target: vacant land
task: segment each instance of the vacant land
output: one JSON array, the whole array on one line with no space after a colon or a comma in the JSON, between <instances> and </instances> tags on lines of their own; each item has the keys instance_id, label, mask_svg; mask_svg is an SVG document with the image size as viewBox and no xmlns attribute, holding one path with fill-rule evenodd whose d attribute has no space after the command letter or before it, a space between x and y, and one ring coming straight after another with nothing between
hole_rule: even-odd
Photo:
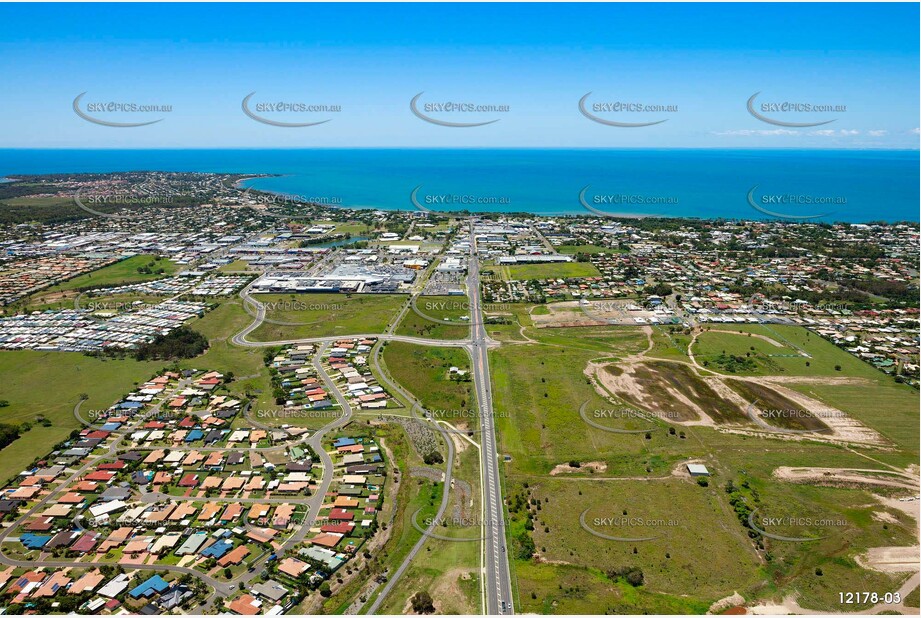
<instances>
[{"instance_id":1,"label":"vacant land","mask_svg":"<svg viewBox=\"0 0 921 618\"><path fill-rule=\"evenodd\" d=\"M495 402L494 414L501 439L500 451L513 456L512 468L523 473L548 474L556 465L574 460L607 462L609 469L619 469L623 451L637 453L643 449L643 434L614 434L592 426L580 418L580 408L585 404L589 412L624 406L611 404L598 394L584 371L590 361L601 358L610 358L616 349L637 351L643 347L645 338L638 330L612 327L594 329L583 338L576 337L572 329L557 329L539 332L544 344L506 345L492 352L490 361ZM644 467L637 461L631 472L643 475Z\"/></svg>"},{"instance_id":2,"label":"vacant land","mask_svg":"<svg viewBox=\"0 0 921 618\"><path fill-rule=\"evenodd\" d=\"M27 421L34 427L4 449L0 461L0 482L4 482L23 469L38 456L49 452L54 444L67 438L73 430L82 427L72 412L84 393L89 398L80 406L84 419L94 410L105 410L138 385L164 366L159 362L140 362L133 360L104 360L67 352L0 351L0 381L3 385L1 398L9 402L9 406L0 409L3 423L18 425ZM36 422L41 417L50 422L50 426L46 427Z\"/></svg>"},{"instance_id":3,"label":"vacant land","mask_svg":"<svg viewBox=\"0 0 921 618\"><path fill-rule=\"evenodd\" d=\"M710 367L706 364L722 354L750 358L754 363L751 369L742 369L733 373L741 375L840 376L878 378L882 373L803 327L771 325L748 325L744 326L708 325L695 341L692 350L699 363L715 370L718 367Z\"/></svg>"},{"instance_id":4,"label":"vacant land","mask_svg":"<svg viewBox=\"0 0 921 618\"><path fill-rule=\"evenodd\" d=\"M725 384L738 393L755 408L760 411L761 416L768 424L787 429L815 431L829 430L828 426L804 408L775 390L769 387L754 382L737 380L726 380Z\"/></svg>"},{"instance_id":5,"label":"vacant land","mask_svg":"<svg viewBox=\"0 0 921 618\"><path fill-rule=\"evenodd\" d=\"M254 341L268 341L325 336L379 333L385 331L390 322L395 318L407 297L402 295L364 294L308 294L304 295L282 294L259 294L252 297L266 305L266 321L248 337ZM255 306L249 305L249 312L255 316Z\"/></svg>"},{"instance_id":6,"label":"vacant land","mask_svg":"<svg viewBox=\"0 0 921 618\"><path fill-rule=\"evenodd\" d=\"M596 267L586 262L562 262L560 263L538 264L521 264L506 266L495 266L496 271L501 273L503 279L510 280L522 280L590 277L601 275Z\"/></svg>"},{"instance_id":7,"label":"vacant land","mask_svg":"<svg viewBox=\"0 0 921 618\"><path fill-rule=\"evenodd\" d=\"M688 365L681 363L649 361L621 368L613 367L621 373L613 375L610 366L606 368L608 376L602 376L603 384L608 385L616 395L654 413L661 418L675 422L699 421L702 414L720 424L749 422L744 411L734 403L724 399Z\"/></svg>"},{"instance_id":8,"label":"vacant land","mask_svg":"<svg viewBox=\"0 0 921 618\"><path fill-rule=\"evenodd\" d=\"M415 299L416 312L411 308L406 313L396 330L396 334L441 339L462 339L470 335L469 319L470 313L468 299L463 296L420 296ZM456 325L440 323L434 320L457 323Z\"/></svg>"},{"instance_id":9,"label":"vacant land","mask_svg":"<svg viewBox=\"0 0 921 618\"><path fill-rule=\"evenodd\" d=\"M689 478L676 477L660 481L580 482L557 479L544 479L513 490L523 492L540 507L531 509L534 529L532 535L538 561L557 565L572 565L598 573L612 594L602 607L627 601L619 592L617 569L640 568L644 577L644 586L632 590L640 595L641 613L657 611L655 592L673 597L666 607L690 591L689 610L699 601L711 602L723 596L723 590L744 589L757 583L758 559L744 531L735 520L735 515L725 509L723 491L716 488L701 488ZM537 582L519 582L524 611L536 611L554 601L566 602L567 591ZM594 535L584 528L619 539L652 539L648 540L611 540Z\"/></svg>"},{"instance_id":10,"label":"vacant land","mask_svg":"<svg viewBox=\"0 0 921 618\"><path fill-rule=\"evenodd\" d=\"M190 322L188 326L208 338L210 347L203 355L180 362L183 368L213 369L226 374L230 372L234 373L234 380L227 386L231 393L249 398L253 401L252 411L267 410L274 410L278 408L274 401L268 370L264 363L265 349L235 346L230 341L233 334L239 331L252 321L252 317L244 310L241 299L234 298L222 302L218 307L201 317ZM271 419L262 418L262 422L272 423ZM291 421L282 419L279 423Z\"/></svg>"},{"instance_id":11,"label":"vacant land","mask_svg":"<svg viewBox=\"0 0 921 618\"><path fill-rule=\"evenodd\" d=\"M421 590L427 590L434 600L436 612L446 614L478 614L480 609L480 542L479 459L477 450L469 447L458 450L453 477L455 481L451 491L451 499L442 522L433 529L433 534L454 539L473 539L452 541L430 537L380 609L380 614L399 614L410 613L407 608L412 595ZM421 512L415 520L422 529L427 527L425 516Z\"/></svg>"},{"instance_id":12,"label":"vacant land","mask_svg":"<svg viewBox=\"0 0 921 618\"><path fill-rule=\"evenodd\" d=\"M172 262L154 255L143 254L131 257L89 273L84 274L47 289L45 292L53 292L134 283L158 279L173 274L178 270L178 266ZM148 270L151 272L139 272L138 269Z\"/></svg>"},{"instance_id":13,"label":"vacant land","mask_svg":"<svg viewBox=\"0 0 921 618\"><path fill-rule=\"evenodd\" d=\"M847 413L903 446L900 450L847 448L813 441L728 433L708 424L665 425L645 434L622 435L581 431L578 415L567 415L567 402L590 400L588 407L640 406L618 397L590 399L595 392L583 370L589 364L614 379L636 364L646 365L655 404L665 392L672 401L675 393L724 422L745 413L738 405L713 410L725 388L717 389L711 371L696 377L689 358L668 340L687 336L654 329L652 352L684 363L636 359L646 347L646 338L638 328L526 329L522 331L536 343L503 346L490 353L500 452L513 456L505 468L510 510L509 542L519 606L524 613L613 612L704 613L712 602L738 591L748 603L774 601L797 592L801 606L822 611L841 611L836 591L853 589L896 590L904 577L861 568L857 558L873 548L916 545L915 522L875 497L871 486L818 486L774 476L774 471L785 466L880 469L917 463L917 393L798 328L782 332L780 336L824 357L819 365L828 375L789 375L803 357L780 357L790 370L754 383L771 387L771 380ZM584 509L591 524L610 517L638 517L645 508L651 520L684 521L667 533L679 543L665 547L663 539L629 543L598 538L585 532L578 520ZM769 532L816 539L795 544L764 537L749 528L748 514L754 512ZM700 487L684 472L687 461L705 462L711 474L706 487ZM765 344L764 350L787 351L754 336L727 334L747 345ZM645 583L634 588L623 574L641 568ZM770 406L798 409L803 405L778 401ZM626 539L632 535L603 529L597 531ZM579 467L558 466L574 459ZM620 331L620 339L611 339L609 333Z\"/></svg>"},{"instance_id":14,"label":"vacant land","mask_svg":"<svg viewBox=\"0 0 921 618\"><path fill-rule=\"evenodd\" d=\"M451 366L469 372L469 358L464 350L455 348L435 348L400 342L388 342L382 353L383 360L391 376L418 399L421 404L435 419L455 422L463 429L476 425L475 411L476 407L472 381L452 379Z\"/></svg>"}]
</instances>

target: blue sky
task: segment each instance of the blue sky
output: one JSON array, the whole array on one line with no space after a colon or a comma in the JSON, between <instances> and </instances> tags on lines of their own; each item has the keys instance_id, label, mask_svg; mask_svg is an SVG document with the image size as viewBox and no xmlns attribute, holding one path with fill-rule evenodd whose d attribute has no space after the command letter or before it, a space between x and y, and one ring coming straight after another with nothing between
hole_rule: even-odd
<instances>
[{"instance_id":1,"label":"blue sky","mask_svg":"<svg viewBox=\"0 0 921 618\"><path fill-rule=\"evenodd\" d=\"M268 147L502 147L917 148L919 107L918 4L405 4L399 5L185 4L0 4L0 75L4 81L0 147L73 148ZM427 113L432 118L456 122L500 121L480 127L446 127L422 121L410 112L409 100L424 90L420 105L444 101L508 106L508 113ZM262 117L284 122L332 121L312 127L284 128L253 121L240 110L243 97L256 91L251 103L278 102L342 106L339 112L260 113ZM75 96L87 92L80 105L111 102L171 105L164 113L88 113L95 118L118 122L163 121L145 127L111 128L83 120L71 109ZM635 113L597 111L597 117L620 122L668 121L654 126L622 128L592 122L579 112L578 100L592 91L586 105L620 101L678 107L675 112ZM835 113L765 111L763 115L782 122L834 122L817 127L793 128L761 121L746 111L746 100L760 90L756 105L784 102L845 106Z\"/></svg>"}]
</instances>

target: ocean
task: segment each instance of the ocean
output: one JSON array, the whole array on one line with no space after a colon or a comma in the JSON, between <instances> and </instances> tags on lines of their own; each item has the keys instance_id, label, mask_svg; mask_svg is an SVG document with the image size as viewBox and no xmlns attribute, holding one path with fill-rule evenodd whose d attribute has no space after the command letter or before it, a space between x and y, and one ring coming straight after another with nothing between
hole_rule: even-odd
<instances>
[{"instance_id":1,"label":"ocean","mask_svg":"<svg viewBox=\"0 0 921 618\"><path fill-rule=\"evenodd\" d=\"M919 221L919 151L643 149L443 149L176 150L26 150L0 149L0 177L42 173L142 171L215 172L278 175L245 181L245 186L333 205L367 208L526 212L546 215L583 214L590 210L607 214L736 219L803 219L830 222Z\"/></svg>"}]
</instances>

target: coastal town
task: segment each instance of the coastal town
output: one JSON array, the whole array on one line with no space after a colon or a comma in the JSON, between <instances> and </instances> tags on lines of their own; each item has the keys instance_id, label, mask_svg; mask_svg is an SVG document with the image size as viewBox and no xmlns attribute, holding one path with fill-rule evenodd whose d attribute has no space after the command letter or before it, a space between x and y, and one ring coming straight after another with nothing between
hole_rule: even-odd
<instances>
[{"instance_id":1,"label":"coastal town","mask_svg":"<svg viewBox=\"0 0 921 618\"><path fill-rule=\"evenodd\" d=\"M918 223L809 223L759 219L720 220L606 217L594 212L564 216L345 208L247 189L245 174L128 173L18 177L0 185L0 204L12 199L0 235L0 365L13 388L0 397L0 605L8 613L279 615L289 613L480 612L481 602L508 609L512 593L484 567L488 550L520 569L572 559L550 530L567 526L576 543L598 543L582 518L550 514L560 496L582 503L563 479L582 480L597 492L592 475L615 467L614 446L586 447L608 431L665 453L622 464L630 478L670 479L676 493L706 488L722 474L720 499L757 501L745 475L710 449L693 451L688 435L815 449L843 446L889 457L904 437L874 415L864 418L821 389L870 385L898 401L916 399L919 382ZM745 515L722 522L755 539L744 549L764 556L766 537ZM540 584L521 578L515 604L538 610ZM913 472L899 467L895 500L917 501ZM424 572L459 590L456 602L430 596ZM603 577L619 586L638 587L636 571L610 568ZM557 451L547 426L576 445L572 455ZM492 524L487 507L508 513L508 530ZM881 519L902 530L909 515L887 513ZM509 486L499 500L490 500L498 473ZM589 401L606 402L591 421L584 414ZM909 540L901 532L885 539L900 551ZM448 553L465 566L448 568L437 560ZM571 438L572 426L584 427L588 437ZM499 367L490 374L481 352ZM879 480L843 478L859 486ZM787 386L805 378L803 392Z\"/></svg>"}]
</instances>

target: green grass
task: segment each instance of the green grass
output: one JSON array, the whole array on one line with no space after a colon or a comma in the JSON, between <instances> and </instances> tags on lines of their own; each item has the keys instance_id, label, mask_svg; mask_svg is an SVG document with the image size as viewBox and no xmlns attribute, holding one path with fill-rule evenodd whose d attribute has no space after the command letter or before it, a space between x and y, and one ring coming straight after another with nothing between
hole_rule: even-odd
<instances>
[{"instance_id":1,"label":"green grass","mask_svg":"<svg viewBox=\"0 0 921 618\"><path fill-rule=\"evenodd\" d=\"M476 541L452 541L430 538L423 549L411 564L380 609L381 614L400 614L412 595L421 590L427 590L435 600L436 612L446 614L478 614L480 610L480 543ZM469 447L462 451L458 450L453 479L467 481L473 493L461 499L457 481L452 491L452 498L445 515L449 525L438 527L435 532L440 535L457 538L478 538L481 530L471 524L460 529L453 525L456 516L463 521L480 522L479 479L479 456L475 448ZM421 514L417 520L421 527L425 525Z\"/></svg>"},{"instance_id":2,"label":"green grass","mask_svg":"<svg viewBox=\"0 0 921 618\"><path fill-rule=\"evenodd\" d=\"M456 420L463 423L476 425L476 421L471 412L476 410L472 381L457 381L449 379L448 369L453 366L469 371L470 361L464 350L456 348L436 348L400 342L388 342L382 353L382 358L391 376L418 399L425 409L429 411L439 420Z\"/></svg>"},{"instance_id":3,"label":"green grass","mask_svg":"<svg viewBox=\"0 0 921 618\"><path fill-rule=\"evenodd\" d=\"M747 401L762 411L765 422L773 426L790 429L815 431L828 429L827 425L801 406L770 387L751 382L736 380L726 380L725 384L739 394Z\"/></svg>"},{"instance_id":4,"label":"green grass","mask_svg":"<svg viewBox=\"0 0 921 618\"><path fill-rule=\"evenodd\" d=\"M24 350L20 351L0 351L0 381L3 385L1 398L9 401L10 405L0 410L3 423L18 424L28 421L33 423L33 428L0 452L0 483L23 469L34 459L48 453L53 445L69 436L71 431L81 426L72 413L82 394L88 394L90 398L81 405L81 413L85 419L92 410L105 410L134 388L136 383L145 381L165 365L161 362L140 362L133 360L103 360L68 352L41 352ZM40 415L51 421L52 427L42 427L33 422Z\"/></svg>"},{"instance_id":5,"label":"green grass","mask_svg":"<svg viewBox=\"0 0 921 618\"><path fill-rule=\"evenodd\" d=\"M541 504L540 510L532 510L534 522L532 537L539 554L547 561L566 563L604 572L621 567L641 567L645 576L644 590L678 596L693 591L693 598L711 602L725 596L724 590L744 589L758 582L758 559L735 515L725 509L725 493L716 488L702 488L689 479L669 478L661 481L580 482L567 479L546 479L531 482L527 489L512 485L509 493L523 492ZM587 509L585 520L590 529L606 535L627 538L657 537L648 541L614 541L593 536L580 525L580 514Z\"/></svg>"},{"instance_id":6,"label":"green grass","mask_svg":"<svg viewBox=\"0 0 921 618\"><path fill-rule=\"evenodd\" d=\"M692 352L701 364L723 353L744 356L749 353L756 366L752 371L738 371L739 375L850 376L876 379L885 376L876 369L804 328L796 326L764 325L747 325L743 326L729 325L708 325L706 330L697 339ZM758 334L778 342L781 348L747 333ZM715 332L717 329L737 331L742 334ZM811 358L800 356L798 351L803 349ZM841 366L840 372L834 366Z\"/></svg>"},{"instance_id":7,"label":"green grass","mask_svg":"<svg viewBox=\"0 0 921 618\"><path fill-rule=\"evenodd\" d=\"M311 337L382 333L396 316L407 297L403 295L361 294L257 294L254 298L267 305L266 318L286 324L276 324L266 321L248 337L253 341L269 341Z\"/></svg>"},{"instance_id":8,"label":"green grass","mask_svg":"<svg viewBox=\"0 0 921 618\"><path fill-rule=\"evenodd\" d=\"M592 277L601 275L596 267L586 262L569 262L567 263L532 264L520 264L494 267L503 275L505 280L520 280L543 279Z\"/></svg>"},{"instance_id":9,"label":"green grass","mask_svg":"<svg viewBox=\"0 0 921 618\"><path fill-rule=\"evenodd\" d=\"M89 273L81 275L44 290L45 293L72 290L89 287L126 284L154 280L174 274L180 268L176 264L166 259L159 259L154 255L143 254L131 257ZM137 268L148 266L153 272L149 274L138 273ZM161 273L155 272L162 268L165 272Z\"/></svg>"},{"instance_id":10,"label":"green grass","mask_svg":"<svg viewBox=\"0 0 921 618\"><path fill-rule=\"evenodd\" d=\"M638 329L606 327L598 329L585 330L585 340L579 340L573 329L549 329L532 334L553 345L507 345L490 352L490 368L492 373L495 414L500 441L500 452L513 455L511 470L532 474L548 473L554 466L575 459L583 461L606 461L610 467L619 467L618 460L625 452L638 453L644 448L643 434L615 434L592 427L580 418L579 409L587 401L587 410L600 410L614 407L597 394L583 371L590 360L611 356L616 350L631 351L642 349L644 338ZM643 467L637 464L634 473L643 474Z\"/></svg>"},{"instance_id":11,"label":"green grass","mask_svg":"<svg viewBox=\"0 0 921 618\"><path fill-rule=\"evenodd\" d=\"M802 606L819 611L839 611L838 590L895 590L900 579L858 567L854 557L871 547L913 544L914 522L901 513L878 504L867 489L821 487L778 481L772 474L779 466L883 468L859 453L835 445L724 433L705 426L676 427L684 438L661 431L629 436L587 432L576 413L577 403L594 396L582 373L588 360L624 357L646 347L639 329L623 328L620 338L599 335L602 329L525 329L545 345L507 345L490 352L500 453L512 454L513 461L505 465L506 493L512 500L521 491L540 501L540 511L532 503L533 541L544 561L512 560L520 611L540 613L703 613L712 602L738 590L748 601L777 600L797 592ZM873 378L854 385L799 383L784 384L854 415L901 446L893 451L865 451L870 458L901 466L917 461L917 393L864 365L849 363L845 353L801 333L784 331L782 336L826 357L820 361L838 377L860 376ZM762 538L761 558L755 555L757 546L734 511L725 488L729 480L746 486L745 501L763 517L812 517L844 523L810 528L805 536L826 536L820 542L788 543ZM590 517L649 510L652 518L672 518L684 522L665 539L627 546L586 535L577 518L586 507ZM594 481L585 469L552 477L547 474L553 465L570 460L605 462L607 469L593 476L620 479ZM703 460L712 472L708 488L671 475L689 459ZM607 569L639 565L647 579L639 589L606 576ZM686 395L694 390L677 371L667 373ZM509 529L512 552L523 528L515 519ZM653 340L658 351L674 349L658 331ZM883 511L898 521L885 524L871 516L872 511ZM607 404L591 398L591 407ZM777 533L795 532L780 525ZM833 364L841 364L843 372L834 372ZM728 335L748 343L754 339Z\"/></svg>"},{"instance_id":12,"label":"green grass","mask_svg":"<svg viewBox=\"0 0 921 618\"><path fill-rule=\"evenodd\" d=\"M468 298L464 296L418 296L415 303L418 313L411 308L406 313L395 331L396 334L439 339L462 339L468 336L470 332L469 319L470 314ZM457 325L442 324L425 318L423 315L438 320L456 322ZM469 320L462 320L465 316Z\"/></svg>"},{"instance_id":13,"label":"green grass","mask_svg":"<svg viewBox=\"0 0 921 618\"><path fill-rule=\"evenodd\" d=\"M759 333L784 343L785 348L778 348L757 338L744 335L708 332L700 335L693 349L699 363L709 358L700 354L720 354L723 350L731 354L743 355L753 347L756 367L749 375L776 375L817 377L858 378L862 380L852 383L786 383L787 387L820 400L858 419L898 445L899 451L879 453L878 458L900 466L916 461L919 453L918 392L908 386L895 383L893 379L866 363L801 327L771 325L768 332L760 325L745 326L724 326L728 329ZM805 350L812 357L765 357L766 353L777 354L791 353L791 348L784 342L789 342Z\"/></svg>"},{"instance_id":14,"label":"green grass","mask_svg":"<svg viewBox=\"0 0 921 618\"><path fill-rule=\"evenodd\" d=\"M919 608L919 597L921 597L921 587L915 587L914 590L907 595L904 600L904 605L909 607Z\"/></svg>"}]
</instances>

